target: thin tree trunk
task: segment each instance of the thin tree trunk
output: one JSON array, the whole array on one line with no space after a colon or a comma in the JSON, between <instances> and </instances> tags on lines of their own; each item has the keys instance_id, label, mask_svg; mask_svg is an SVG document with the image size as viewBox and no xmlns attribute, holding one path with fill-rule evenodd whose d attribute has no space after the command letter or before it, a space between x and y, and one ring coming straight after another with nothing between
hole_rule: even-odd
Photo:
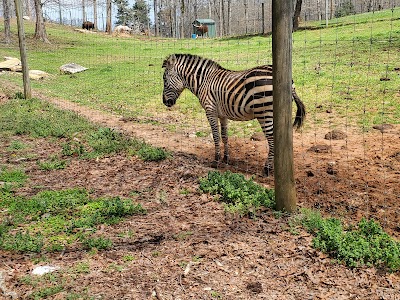
<instances>
[{"instance_id":1,"label":"thin tree trunk","mask_svg":"<svg viewBox=\"0 0 400 300\"><path fill-rule=\"evenodd\" d=\"M299 26L300 16L302 4L302 0L296 0L296 4L293 19L293 31L294 31L298 30Z\"/></svg>"},{"instance_id":2,"label":"thin tree trunk","mask_svg":"<svg viewBox=\"0 0 400 300\"><path fill-rule=\"evenodd\" d=\"M85 0L82 0L82 22L88 21L86 19L85 1Z\"/></svg>"},{"instance_id":3,"label":"thin tree trunk","mask_svg":"<svg viewBox=\"0 0 400 300\"><path fill-rule=\"evenodd\" d=\"M48 39L45 27L44 21L42 8L42 4L40 0L34 0L36 16L36 20L35 33L34 38L42 41L46 43L51 43Z\"/></svg>"},{"instance_id":4,"label":"thin tree trunk","mask_svg":"<svg viewBox=\"0 0 400 300\"><path fill-rule=\"evenodd\" d=\"M32 16L30 4L29 0L25 0L25 15L29 17L30 18L32 18Z\"/></svg>"},{"instance_id":5,"label":"thin tree trunk","mask_svg":"<svg viewBox=\"0 0 400 300\"><path fill-rule=\"evenodd\" d=\"M106 9L106 32L110 34L111 34L111 3L112 5L111 0L107 0Z\"/></svg>"},{"instance_id":6,"label":"thin tree trunk","mask_svg":"<svg viewBox=\"0 0 400 300\"><path fill-rule=\"evenodd\" d=\"M11 42L11 38L10 19L11 21L10 13L9 0L3 0L3 4L4 24L4 31L5 35L4 37L4 41L6 44L10 44Z\"/></svg>"},{"instance_id":7,"label":"thin tree trunk","mask_svg":"<svg viewBox=\"0 0 400 300\"><path fill-rule=\"evenodd\" d=\"M223 26L224 28L223 23L224 22L223 15L223 0L219 0L219 28L221 38L223 35Z\"/></svg>"},{"instance_id":8,"label":"thin tree trunk","mask_svg":"<svg viewBox=\"0 0 400 300\"><path fill-rule=\"evenodd\" d=\"M153 1L154 17L154 22L155 36L158 36L158 23L157 6L157 0L155 0Z\"/></svg>"},{"instance_id":9,"label":"thin tree trunk","mask_svg":"<svg viewBox=\"0 0 400 300\"><path fill-rule=\"evenodd\" d=\"M180 38L184 38L184 32L185 16L185 1L183 0L181 0L181 5L180 12L181 10L180 27Z\"/></svg>"},{"instance_id":10,"label":"thin tree trunk","mask_svg":"<svg viewBox=\"0 0 400 300\"><path fill-rule=\"evenodd\" d=\"M98 23L97 25L98 21L97 23L98 16L97 11L97 0L93 0L93 9L94 19L93 21L94 25L94 29L97 30L98 30Z\"/></svg>"}]
</instances>

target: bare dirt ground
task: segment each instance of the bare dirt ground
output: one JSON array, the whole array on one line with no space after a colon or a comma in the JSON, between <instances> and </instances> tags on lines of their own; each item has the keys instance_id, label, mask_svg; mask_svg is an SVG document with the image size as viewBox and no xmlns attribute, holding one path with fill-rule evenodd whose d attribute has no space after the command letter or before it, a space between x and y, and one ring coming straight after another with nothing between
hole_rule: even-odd
<instances>
[{"instance_id":1,"label":"bare dirt ground","mask_svg":"<svg viewBox=\"0 0 400 300\"><path fill-rule=\"evenodd\" d=\"M263 212L255 219L241 218L225 213L222 205L209 196L198 192L198 178L206 175L213 155L213 144L209 138L195 138L171 133L159 127L132 122L119 116L101 113L66 101L46 99L63 108L72 110L99 124L118 129L130 135L141 138L156 146L162 146L174 152L173 158L160 162L144 162L134 157L116 155L96 160L73 159L65 170L41 171L35 162L60 152L59 145L43 139L18 138L31 145L36 157L23 163L29 177L29 184L17 192L27 195L35 194L42 189L61 189L80 187L93 191L93 195L131 196L133 191L138 192L134 199L149 211L146 215L131 217L121 224L99 228L99 234L107 234L115 244L112 250L90 253L76 249L70 249L60 254L46 254L47 260L39 264L52 264L61 268L57 273L63 280L64 290L51 299L66 299L66 295L74 293L91 296L95 299L400 299L400 274L367 267L350 269L332 262L330 258L311 248L311 236L300 230L298 235L290 234L286 217L276 219L270 211ZM325 215L340 217L352 223L364 216L377 219L389 233L398 238L400 234L398 203L400 199L400 126L394 126L383 132L376 130L363 134L346 131L346 140L327 140L323 137L331 128L310 129L294 135L295 174L300 207L318 208ZM235 138L231 140L232 162L222 168L255 175L255 181L273 188L273 177L262 177L261 172L266 154L265 143ZM3 277L3 290L15 292L22 299L28 299L32 289L30 285L22 283L21 278L30 274L34 266L34 257L0 251L0 270ZM0 148L0 164L17 165L21 163L5 149L10 141L4 140ZM74 266L82 262L89 265L89 272L75 272ZM133 261L123 260L128 255L135 257ZM0 299L12 299L3 295L0 288Z\"/></svg>"}]
</instances>

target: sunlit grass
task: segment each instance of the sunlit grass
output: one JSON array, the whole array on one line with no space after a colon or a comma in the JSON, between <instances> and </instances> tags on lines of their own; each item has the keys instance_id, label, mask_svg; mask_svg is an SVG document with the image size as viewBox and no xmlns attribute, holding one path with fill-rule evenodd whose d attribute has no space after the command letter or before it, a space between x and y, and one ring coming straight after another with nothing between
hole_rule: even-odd
<instances>
[{"instance_id":1,"label":"sunlit grass","mask_svg":"<svg viewBox=\"0 0 400 300\"><path fill-rule=\"evenodd\" d=\"M45 45L32 41L33 24L27 22L28 50L28 61L31 69L42 69L52 74L51 78L38 82L32 82L33 88L55 98L62 98L105 111L109 111L125 116L140 119L153 118L159 126L172 127L159 116L167 112L161 100L162 88L162 60L171 53L191 53L214 59L227 68L238 70L272 62L272 36L259 36L213 39L185 39L181 40L160 38L122 37L111 37L103 33L93 34L85 34L74 31L71 27L48 24L48 32L52 45ZM324 27L324 22L309 22L301 24L312 29L298 31L293 34L293 75L298 93L306 105L307 111L317 119L323 120L326 116L314 107L321 105L332 110L337 123L347 118L350 125L365 127L378 123L399 123L400 107L398 88L400 84L399 68L400 54L400 9L355 15L330 20L328 29ZM172 113L183 123L188 119L207 124L203 111L196 98L188 93L183 93ZM59 75L59 68L61 64L74 62L89 68L87 71L73 75ZM0 56L18 56L18 49L15 43L12 47L0 49ZM1 76L0 81L10 81L21 86L21 77L13 73ZM234 132L238 132L247 125L233 122ZM15 24L12 28L15 35L16 31Z\"/></svg>"}]
</instances>

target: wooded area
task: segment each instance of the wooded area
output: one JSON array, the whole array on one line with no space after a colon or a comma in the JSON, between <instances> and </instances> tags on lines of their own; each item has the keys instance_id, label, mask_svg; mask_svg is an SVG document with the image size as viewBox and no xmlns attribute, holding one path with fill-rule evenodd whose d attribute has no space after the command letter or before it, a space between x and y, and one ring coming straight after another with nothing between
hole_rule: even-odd
<instances>
[{"instance_id":1,"label":"wooded area","mask_svg":"<svg viewBox=\"0 0 400 300\"><path fill-rule=\"evenodd\" d=\"M46 41L46 36L43 21L59 23L80 27L84 21L90 21L94 23L96 29L111 33L113 27L118 24L131 25L137 28L149 29L151 35L179 38L190 38L193 31L192 22L197 19L211 19L215 21L216 27L216 36L224 36L258 34L272 31L272 13L271 6L272 0L135 0L56 0L24 0L24 15L36 20L37 26L36 38ZM294 10L294 27L296 31L299 21L320 20L328 20L335 17L390 8L397 3L393 0L293 0ZM15 10L13 0L2 0L0 7L0 15L4 17L5 31L5 41L7 42L9 19L15 16Z\"/></svg>"}]
</instances>

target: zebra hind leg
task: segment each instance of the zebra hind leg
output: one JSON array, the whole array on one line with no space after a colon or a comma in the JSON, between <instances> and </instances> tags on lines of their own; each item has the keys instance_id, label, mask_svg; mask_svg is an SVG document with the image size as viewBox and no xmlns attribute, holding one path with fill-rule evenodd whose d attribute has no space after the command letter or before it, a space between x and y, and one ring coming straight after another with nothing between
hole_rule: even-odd
<instances>
[{"instance_id":1,"label":"zebra hind leg","mask_svg":"<svg viewBox=\"0 0 400 300\"><path fill-rule=\"evenodd\" d=\"M265 163L264 170L265 175L268 176L273 174L274 164L274 145L273 136L271 135L266 136L266 137L268 144L268 155L267 159Z\"/></svg>"}]
</instances>

